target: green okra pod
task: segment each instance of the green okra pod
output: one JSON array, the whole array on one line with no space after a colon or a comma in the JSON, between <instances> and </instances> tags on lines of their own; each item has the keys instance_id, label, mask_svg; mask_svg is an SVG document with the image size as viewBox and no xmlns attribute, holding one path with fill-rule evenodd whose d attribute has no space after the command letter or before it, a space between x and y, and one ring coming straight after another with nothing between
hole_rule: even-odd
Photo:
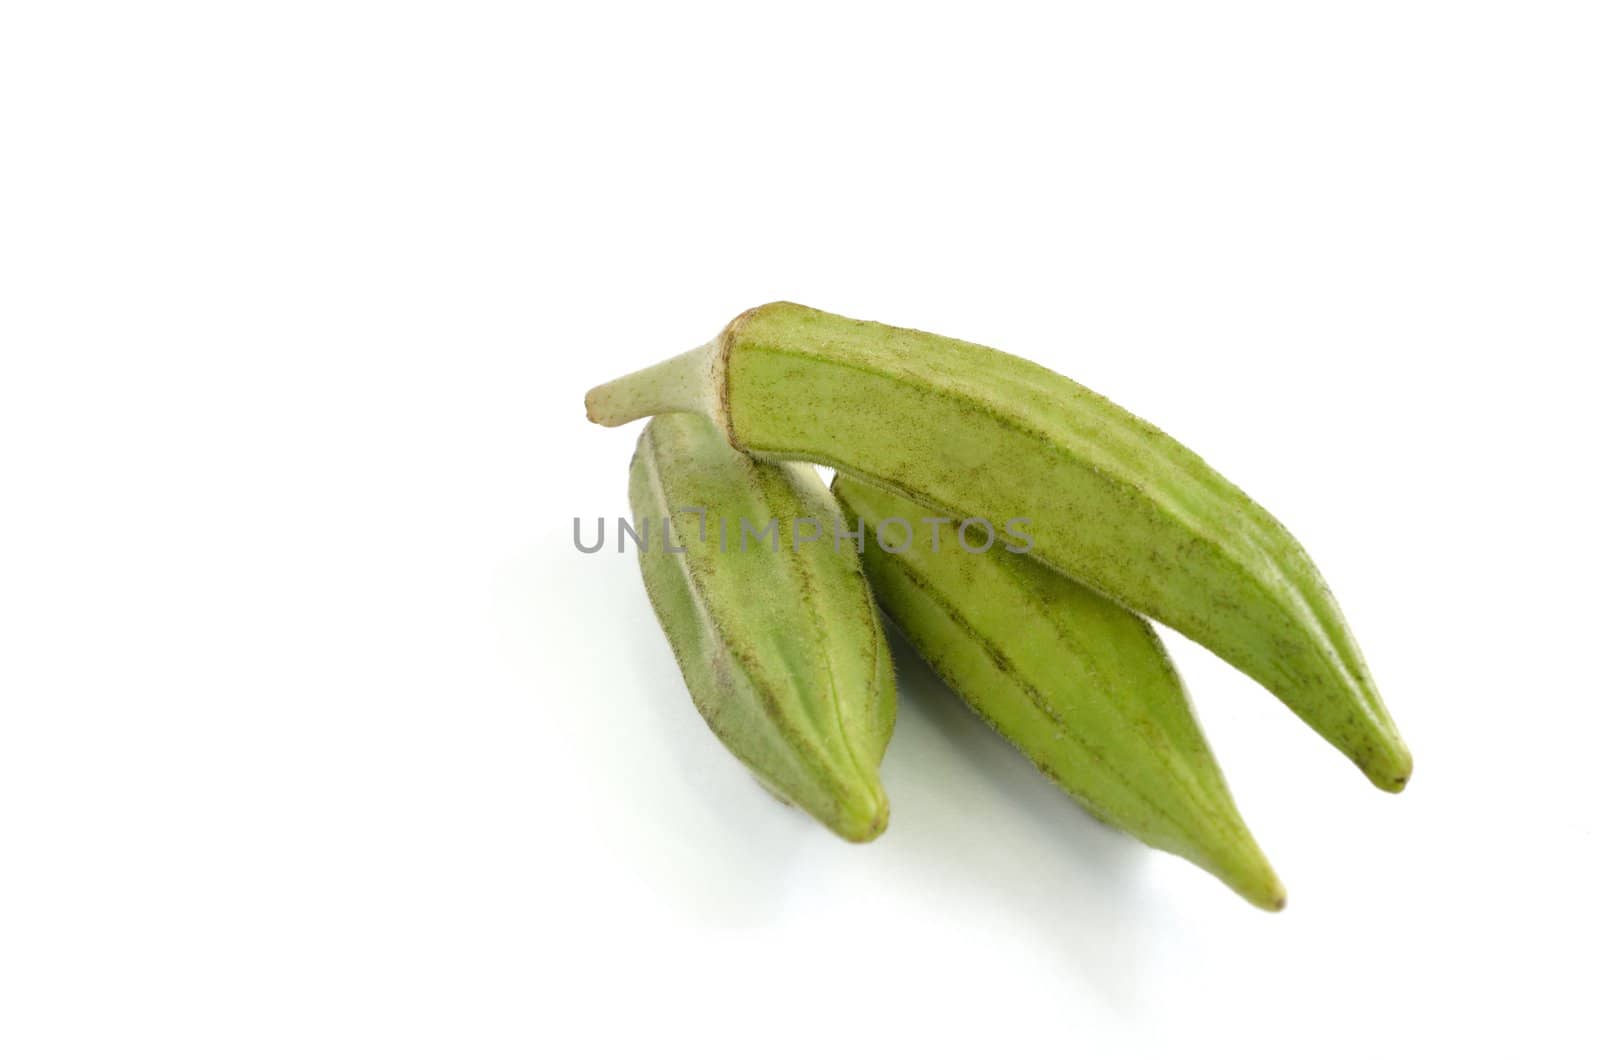
<instances>
[{"instance_id":1,"label":"green okra pod","mask_svg":"<svg viewBox=\"0 0 1600 1060\"><path fill-rule=\"evenodd\" d=\"M629 496L636 526L647 536L638 554L646 589L697 707L716 736L776 795L804 809L846 840L869 841L886 827L889 807L877 771L892 729L896 704L890 656L855 548L832 548L837 506L813 469L807 466L762 463L735 451L703 416L659 415L643 430L631 465ZM791 540L797 525L803 537L826 531L828 538L801 545Z\"/></svg>"},{"instance_id":2,"label":"green okra pod","mask_svg":"<svg viewBox=\"0 0 1600 1060\"><path fill-rule=\"evenodd\" d=\"M1359 766L1376 786L1398 792L1409 779L1413 763L1334 598L1303 548L1278 521L1184 446L1106 399L1034 363L982 346L921 332L842 317L789 303L772 303L743 313L706 346L592 390L585 399L590 419L609 426L668 410L697 411L710 418L734 447L761 459L809 461L838 469L950 516L984 518L997 527L1016 516L1030 519L1034 558L1126 606L1194 639L1260 682Z\"/></svg>"},{"instance_id":3,"label":"green okra pod","mask_svg":"<svg viewBox=\"0 0 1600 1060\"><path fill-rule=\"evenodd\" d=\"M832 487L848 519L861 518L867 527L865 566L877 600L931 667L980 715L1096 817L1158 848L1186 858L1215 875L1252 903L1272 911L1283 907L1284 889L1242 820L1190 706L1186 691L1154 630L1142 618L1026 556L996 546L968 552L950 525L937 546L938 513L866 483L839 475ZM884 531L885 548L875 530L889 521L897 524Z\"/></svg>"}]
</instances>

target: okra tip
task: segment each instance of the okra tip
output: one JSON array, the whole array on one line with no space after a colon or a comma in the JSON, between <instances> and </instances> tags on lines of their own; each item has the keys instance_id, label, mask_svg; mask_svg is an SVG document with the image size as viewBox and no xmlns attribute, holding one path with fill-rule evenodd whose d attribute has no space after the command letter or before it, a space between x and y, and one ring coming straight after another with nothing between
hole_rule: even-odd
<instances>
[{"instance_id":1,"label":"okra tip","mask_svg":"<svg viewBox=\"0 0 1600 1060\"><path fill-rule=\"evenodd\" d=\"M1270 912L1280 912L1286 907L1287 899L1286 889L1263 857L1261 864L1265 871L1257 876L1254 887L1238 892L1259 909Z\"/></svg>"},{"instance_id":2,"label":"okra tip","mask_svg":"<svg viewBox=\"0 0 1600 1060\"><path fill-rule=\"evenodd\" d=\"M1263 852L1235 815L1236 831L1225 841L1212 847L1208 856L1203 855L1195 860L1214 874L1249 903L1264 911L1275 912L1283 910L1286 904L1286 889Z\"/></svg>"},{"instance_id":3,"label":"okra tip","mask_svg":"<svg viewBox=\"0 0 1600 1060\"><path fill-rule=\"evenodd\" d=\"M1369 780L1379 789L1389 793L1399 793L1405 789L1413 772L1413 760L1409 749L1401 743L1391 749L1377 761L1369 763L1365 770Z\"/></svg>"},{"instance_id":4,"label":"okra tip","mask_svg":"<svg viewBox=\"0 0 1600 1060\"><path fill-rule=\"evenodd\" d=\"M875 839L885 831L889 816L889 801L880 784L872 783L870 793L863 793L864 797L856 801L855 805L847 807L833 826L838 835L853 843L866 843Z\"/></svg>"}]
</instances>

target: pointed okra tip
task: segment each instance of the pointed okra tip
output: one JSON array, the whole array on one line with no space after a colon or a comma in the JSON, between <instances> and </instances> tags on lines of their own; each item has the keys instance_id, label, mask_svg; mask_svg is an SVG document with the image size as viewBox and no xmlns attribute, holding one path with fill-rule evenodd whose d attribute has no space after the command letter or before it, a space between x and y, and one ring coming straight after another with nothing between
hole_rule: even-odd
<instances>
[{"instance_id":1,"label":"pointed okra tip","mask_svg":"<svg viewBox=\"0 0 1600 1060\"><path fill-rule=\"evenodd\" d=\"M802 810L824 825L835 834L851 843L866 843L875 839L885 831L889 817L889 802L880 780L875 776L838 778L843 781L831 792L820 790L813 784L795 785L788 790L777 779L764 776L752 767L751 777L782 804Z\"/></svg>"},{"instance_id":2,"label":"pointed okra tip","mask_svg":"<svg viewBox=\"0 0 1600 1060\"><path fill-rule=\"evenodd\" d=\"M1263 853L1253 840L1246 835L1245 839L1233 846L1228 852L1206 867L1240 896L1258 908L1270 912L1282 911L1286 904L1286 889Z\"/></svg>"},{"instance_id":3,"label":"pointed okra tip","mask_svg":"<svg viewBox=\"0 0 1600 1060\"><path fill-rule=\"evenodd\" d=\"M1411 753L1405 745L1397 741L1393 747L1386 749L1386 753L1365 764L1364 771L1371 782L1381 790L1391 793L1399 793L1405 789L1413 773L1413 761Z\"/></svg>"},{"instance_id":4,"label":"pointed okra tip","mask_svg":"<svg viewBox=\"0 0 1600 1060\"><path fill-rule=\"evenodd\" d=\"M1266 878L1248 891L1241 890L1239 893L1258 908L1270 912L1281 912L1286 906L1287 898L1286 889L1269 867Z\"/></svg>"},{"instance_id":5,"label":"pointed okra tip","mask_svg":"<svg viewBox=\"0 0 1600 1060\"><path fill-rule=\"evenodd\" d=\"M881 784L875 780L839 806L839 813L827 822L832 830L841 837L853 843L865 843L874 840L886 830L889 817L889 803Z\"/></svg>"}]
</instances>

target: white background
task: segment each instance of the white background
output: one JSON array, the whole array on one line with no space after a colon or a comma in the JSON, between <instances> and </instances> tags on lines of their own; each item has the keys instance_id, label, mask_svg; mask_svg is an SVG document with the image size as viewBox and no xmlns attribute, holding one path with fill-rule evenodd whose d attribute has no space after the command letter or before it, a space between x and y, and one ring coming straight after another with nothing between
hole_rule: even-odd
<instances>
[{"instance_id":1,"label":"white background","mask_svg":"<svg viewBox=\"0 0 1600 1060\"><path fill-rule=\"evenodd\" d=\"M31 1057L572 1056L650 1049L709 1056L856 1055L1297 1056L1592 1055L1596 941L1595 369L1600 340L1600 36L1592 3L831 4L7 3L0 21L0 1056ZM900 724L884 766L893 824L878 843L852 848L760 792L699 721L652 619L632 555L577 553L570 520L622 514L635 426L607 432L583 420L586 387L706 340L739 310L775 297L976 340L1037 359L1107 394L1197 449L1297 532L1336 589L1418 762L1410 790L1384 796L1264 692L1197 647L1168 636L1243 811L1289 888L1288 911L1263 915L1195 868L1095 825L907 659Z\"/></svg>"}]
</instances>

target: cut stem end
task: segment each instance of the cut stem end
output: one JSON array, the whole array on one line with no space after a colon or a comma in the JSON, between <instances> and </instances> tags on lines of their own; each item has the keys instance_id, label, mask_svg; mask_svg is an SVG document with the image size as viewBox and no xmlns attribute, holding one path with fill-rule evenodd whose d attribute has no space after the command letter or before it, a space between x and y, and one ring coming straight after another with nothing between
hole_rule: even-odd
<instances>
[{"instance_id":1,"label":"cut stem end","mask_svg":"<svg viewBox=\"0 0 1600 1060\"><path fill-rule=\"evenodd\" d=\"M612 427L666 412L697 412L713 416L716 398L711 379L712 344L707 344L675 357L593 388L585 396L586 413L589 420L603 426Z\"/></svg>"}]
</instances>

